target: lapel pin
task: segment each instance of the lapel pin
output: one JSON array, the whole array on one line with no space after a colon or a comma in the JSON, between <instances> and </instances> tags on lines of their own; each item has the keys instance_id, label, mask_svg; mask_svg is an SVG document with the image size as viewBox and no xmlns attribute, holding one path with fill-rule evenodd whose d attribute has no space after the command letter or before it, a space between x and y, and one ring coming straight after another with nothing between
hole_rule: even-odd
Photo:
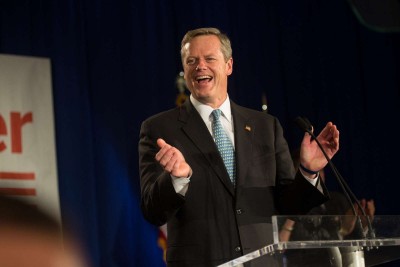
<instances>
[{"instance_id":1,"label":"lapel pin","mask_svg":"<svg viewBox=\"0 0 400 267\"><path fill-rule=\"evenodd\" d=\"M251 127L247 125L246 124L245 129L246 131L250 132L251 131Z\"/></svg>"}]
</instances>

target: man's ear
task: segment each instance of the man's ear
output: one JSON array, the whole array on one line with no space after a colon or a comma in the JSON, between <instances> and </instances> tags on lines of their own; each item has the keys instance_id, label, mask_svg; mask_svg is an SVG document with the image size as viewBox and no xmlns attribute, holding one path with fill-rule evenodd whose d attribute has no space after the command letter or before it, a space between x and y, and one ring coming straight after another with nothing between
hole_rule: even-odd
<instances>
[{"instance_id":1,"label":"man's ear","mask_svg":"<svg viewBox=\"0 0 400 267\"><path fill-rule=\"evenodd\" d=\"M226 63L226 70L227 76L231 75L233 71L233 58L231 57Z\"/></svg>"}]
</instances>

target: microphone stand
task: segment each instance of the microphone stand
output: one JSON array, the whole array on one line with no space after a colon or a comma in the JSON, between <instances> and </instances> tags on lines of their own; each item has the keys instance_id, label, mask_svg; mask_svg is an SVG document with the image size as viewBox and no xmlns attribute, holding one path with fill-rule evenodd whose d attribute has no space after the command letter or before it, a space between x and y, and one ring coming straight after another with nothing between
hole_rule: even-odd
<instances>
[{"instance_id":1,"label":"microphone stand","mask_svg":"<svg viewBox=\"0 0 400 267\"><path fill-rule=\"evenodd\" d=\"M365 211L361 205L358 199L352 191L342 176L339 172L336 167L326 153L321 144L316 137L312 131L312 126L310 122L307 118L298 117L294 120L300 128L304 131L311 135L312 139L315 140L320 149L327 160L329 165L334 173L335 176L345 196L351 207L354 214L357 218L358 224L360 225L363 238L367 238L363 230L362 224L361 220L356 211L354 207L352 198L361 211L363 216L367 219L368 234L368 238L375 239L375 235L369 216L366 215Z\"/></svg>"},{"instance_id":2,"label":"microphone stand","mask_svg":"<svg viewBox=\"0 0 400 267\"><path fill-rule=\"evenodd\" d=\"M313 127L307 118L298 117L294 120L302 130L307 132L318 145L331 168L339 184L342 189L345 196L351 207L354 214L357 218L357 222L360 227L363 238L367 239L360 217L357 213L353 204L352 197L361 211L363 215L367 221L368 233L368 237L372 239L375 237L375 234L371 224L370 218L366 215L365 211L352 191L348 185L331 160L326 153L321 144L313 133L312 131ZM348 247L342 248L342 253L338 254L336 250L331 250L335 253L330 253L334 260L334 264L339 267L344 266L365 266L364 256L362 250L356 247ZM370 245L367 249L371 249Z\"/></svg>"}]
</instances>

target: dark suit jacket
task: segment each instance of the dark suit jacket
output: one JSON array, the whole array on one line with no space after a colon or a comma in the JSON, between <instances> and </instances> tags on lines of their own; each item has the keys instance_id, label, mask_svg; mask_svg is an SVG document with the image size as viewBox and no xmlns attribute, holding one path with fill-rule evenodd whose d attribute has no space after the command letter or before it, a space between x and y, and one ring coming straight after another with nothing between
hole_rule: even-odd
<instances>
[{"instance_id":1,"label":"dark suit jacket","mask_svg":"<svg viewBox=\"0 0 400 267\"><path fill-rule=\"evenodd\" d=\"M322 194L299 174L295 174L289 150L279 121L271 115L239 106L231 102L234 125L236 161L237 170L236 189L231 183L223 162L211 135L202 119L189 100L181 107L155 115L143 122L141 128L139 147L139 160L141 180L141 208L146 219L157 226L168 222L168 243L167 256L168 266L215 266L260 248L272 242L271 216L275 214L304 214L312 208L326 201L327 197ZM159 149L156 144L157 138L162 138L168 143L180 150L193 171L188 190L185 196L176 193L172 184L170 175L164 171L154 158Z\"/></svg>"}]
</instances>

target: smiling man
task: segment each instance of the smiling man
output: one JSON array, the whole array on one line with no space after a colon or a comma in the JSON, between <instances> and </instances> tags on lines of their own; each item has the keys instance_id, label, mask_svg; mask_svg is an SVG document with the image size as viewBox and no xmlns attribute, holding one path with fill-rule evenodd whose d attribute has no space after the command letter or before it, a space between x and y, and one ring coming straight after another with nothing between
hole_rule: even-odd
<instances>
[{"instance_id":1,"label":"smiling man","mask_svg":"<svg viewBox=\"0 0 400 267\"><path fill-rule=\"evenodd\" d=\"M328 199L325 186L319 179L318 171L326 165L327 161L314 140L306 133L301 144L301 169L295 172L286 140L283 135L283 130L277 118L269 114L239 106L229 99L228 92L228 76L232 74L233 68L232 48L228 37L215 28L201 28L186 32L181 45L181 57L184 70L184 77L191 94L189 99L180 107L153 116L142 122L139 145L139 162L141 181L141 206L145 219L156 225L167 223L168 231L167 266L216 266L272 243L271 216L277 214L303 214ZM339 149L339 130L329 121L325 127L317 137L329 157L333 157ZM262 258L253 262L250 266L265 266L267 258Z\"/></svg>"},{"instance_id":2,"label":"smiling man","mask_svg":"<svg viewBox=\"0 0 400 267\"><path fill-rule=\"evenodd\" d=\"M232 72L233 61L231 49L221 50L221 41L217 35L201 35L188 42L183 40L184 44L181 51L182 61L184 69L184 77L188 87L193 97L202 103L210 106L215 109L220 107L222 103L226 100L227 96L228 77Z\"/></svg>"}]
</instances>

